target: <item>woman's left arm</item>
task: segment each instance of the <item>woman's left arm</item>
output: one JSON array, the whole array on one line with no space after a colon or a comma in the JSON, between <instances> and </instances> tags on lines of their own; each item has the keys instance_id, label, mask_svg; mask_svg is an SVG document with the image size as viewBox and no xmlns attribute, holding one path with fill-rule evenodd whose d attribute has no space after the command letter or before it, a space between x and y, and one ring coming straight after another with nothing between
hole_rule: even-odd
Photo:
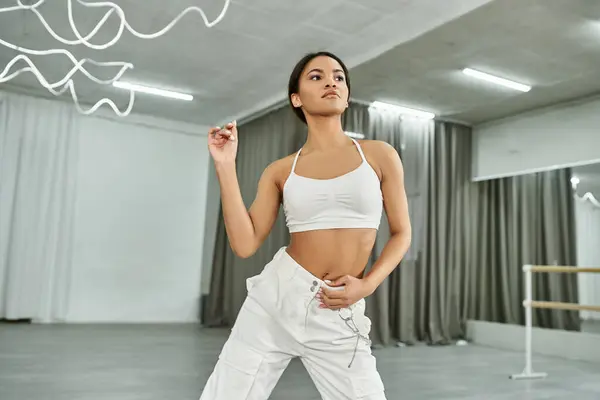
<instances>
[{"instance_id":1,"label":"woman's left arm","mask_svg":"<svg viewBox=\"0 0 600 400\"><path fill-rule=\"evenodd\" d=\"M409 216L407 198L404 185L404 173L402 163L396 150L390 145L384 142L374 141L369 144L372 157L377 159L385 210L387 215L391 236L384 247L381 254L367 275L361 279L346 275L328 285L334 287L344 286L344 290L339 291L322 288L318 295L321 300L323 308L337 309L348 306L372 294L385 279L398 265L406 253L411 243L411 226Z\"/></svg>"},{"instance_id":2,"label":"woman's left arm","mask_svg":"<svg viewBox=\"0 0 600 400\"><path fill-rule=\"evenodd\" d=\"M381 175L381 187L391 236L384 247L381 254L368 273L363 279L372 293L400 263L410 246L412 233L408 209L407 197L404 184L404 173L403 166L398 153L392 146L384 142L377 142L377 157Z\"/></svg>"}]
</instances>

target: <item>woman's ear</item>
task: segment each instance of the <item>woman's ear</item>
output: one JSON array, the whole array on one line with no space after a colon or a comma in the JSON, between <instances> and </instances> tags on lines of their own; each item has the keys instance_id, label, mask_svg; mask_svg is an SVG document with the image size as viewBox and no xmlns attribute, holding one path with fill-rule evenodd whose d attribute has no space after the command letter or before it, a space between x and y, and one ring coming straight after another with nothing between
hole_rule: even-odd
<instances>
[{"instance_id":1,"label":"woman's ear","mask_svg":"<svg viewBox=\"0 0 600 400\"><path fill-rule=\"evenodd\" d=\"M292 94L291 96L291 100L293 107L298 108L302 106L302 104L298 95L299 94Z\"/></svg>"}]
</instances>

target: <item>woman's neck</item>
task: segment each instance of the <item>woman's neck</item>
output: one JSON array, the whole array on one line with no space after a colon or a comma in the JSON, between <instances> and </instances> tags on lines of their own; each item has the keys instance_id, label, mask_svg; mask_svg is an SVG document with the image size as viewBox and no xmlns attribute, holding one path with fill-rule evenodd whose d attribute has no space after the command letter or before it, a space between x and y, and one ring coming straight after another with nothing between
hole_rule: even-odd
<instances>
[{"instance_id":1,"label":"woman's neck","mask_svg":"<svg viewBox=\"0 0 600 400\"><path fill-rule=\"evenodd\" d=\"M329 149L346 145L350 139L345 134L341 122L341 118L323 117L314 117L308 120L308 136L304 148L309 151L321 151L325 149Z\"/></svg>"}]
</instances>

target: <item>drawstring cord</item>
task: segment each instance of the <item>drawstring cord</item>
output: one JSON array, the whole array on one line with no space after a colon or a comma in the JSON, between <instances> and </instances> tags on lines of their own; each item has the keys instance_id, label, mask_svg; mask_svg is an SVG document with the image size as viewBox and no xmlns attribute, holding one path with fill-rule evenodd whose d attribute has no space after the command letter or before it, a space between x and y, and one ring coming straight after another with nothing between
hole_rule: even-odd
<instances>
[{"instance_id":1,"label":"drawstring cord","mask_svg":"<svg viewBox=\"0 0 600 400\"><path fill-rule=\"evenodd\" d=\"M348 366L350 369L355 359L358 348L359 343L361 338L370 346L371 342L368 336L362 334L358 328L354 319L353 308L347 308L351 313L349 317L343 317L342 314L343 309L338 310L338 314L343 321L344 321L351 331L355 334L356 338L356 343L354 349L352 358Z\"/></svg>"},{"instance_id":2,"label":"drawstring cord","mask_svg":"<svg viewBox=\"0 0 600 400\"><path fill-rule=\"evenodd\" d=\"M352 357L350 363L348 364L348 368L351 368L356 356L360 339L364 339L369 346L371 342L368 336L362 334L358 328L354 319L353 306L345 309L339 309L338 312L339 317L343 320L348 327L354 334L356 337L356 342L354 348ZM310 289L314 294L311 298L306 308L305 321L305 328L306 330L310 307L313 302L317 297L321 286L317 281L314 281ZM347 309L350 313L350 317L343 317L342 312Z\"/></svg>"}]
</instances>

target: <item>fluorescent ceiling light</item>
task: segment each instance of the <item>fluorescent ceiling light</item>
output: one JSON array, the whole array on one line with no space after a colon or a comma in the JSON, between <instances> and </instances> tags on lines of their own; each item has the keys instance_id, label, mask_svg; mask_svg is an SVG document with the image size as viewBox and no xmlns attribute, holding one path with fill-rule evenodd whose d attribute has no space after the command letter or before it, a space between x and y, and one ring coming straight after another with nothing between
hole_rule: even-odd
<instances>
[{"instance_id":1,"label":"fluorescent ceiling light","mask_svg":"<svg viewBox=\"0 0 600 400\"><path fill-rule=\"evenodd\" d=\"M431 119L435 118L435 114L430 112L419 110L387 103L376 101L370 104L372 107L377 108L398 112L402 114L409 115L425 119Z\"/></svg>"},{"instance_id":2,"label":"fluorescent ceiling light","mask_svg":"<svg viewBox=\"0 0 600 400\"><path fill-rule=\"evenodd\" d=\"M145 86L136 84L118 81L113 82L113 86L118 88L130 90L164 97L189 101L193 100L193 96L188 94L181 93L160 89Z\"/></svg>"},{"instance_id":3,"label":"fluorescent ceiling light","mask_svg":"<svg viewBox=\"0 0 600 400\"><path fill-rule=\"evenodd\" d=\"M354 132L346 131L345 134L350 137L356 139L364 139L365 137L365 135L363 134Z\"/></svg>"},{"instance_id":4,"label":"fluorescent ceiling light","mask_svg":"<svg viewBox=\"0 0 600 400\"><path fill-rule=\"evenodd\" d=\"M527 92L531 90L531 86L519 83L495 76L469 68L465 68L462 72L466 75L490 82L499 85L506 87L524 92Z\"/></svg>"}]
</instances>

